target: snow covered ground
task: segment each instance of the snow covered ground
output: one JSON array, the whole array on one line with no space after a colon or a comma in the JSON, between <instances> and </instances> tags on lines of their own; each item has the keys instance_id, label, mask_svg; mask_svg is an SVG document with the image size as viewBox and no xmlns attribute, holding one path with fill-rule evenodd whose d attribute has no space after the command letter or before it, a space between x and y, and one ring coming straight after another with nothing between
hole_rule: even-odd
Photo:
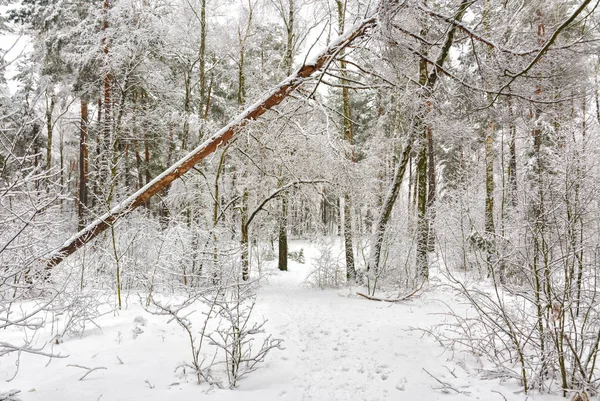
<instances>
[{"instance_id":1,"label":"snow covered ground","mask_svg":"<svg viewBox=\"0 0 600 401\"><path fill-rule=\"evenodd\" d=\"M419 296L399 304L382 303L357 298L350 289L327 290L314 289L302 284L310 268L310 260L315 251L307 243L293 242L291 252L303 247L307 256L305 265L290 261L289 272L279 272L270 267L272 274L260 289L255 313L268 319L265 331L285 340L284 350L274 350L260 369L241 381L236 390L209 389L207 385L197 386L192 376L184 376L174 371L176 366L189 359L190 351L185 331L166 317L151 315L144 311L133 294L129 299L127 309L101 317L97 322L102 327L89 330L82 338L68 338L53 351L71 355L64 360L28 355L23 356L18 376L9 383L3 382L14 373L13 361L8 358L0 359L0 392L15 388L23 391L19 395L23 401L170 400L195 400L223 401L238 400L283 401L424 400L558 400L563 398L544 395L523 395L515 383L500 383L496 380L481 380L474 360L446 351L432 338L416 328L428 328L446 319L447 305L466 309L450 291L439 288L426 290ZM86 370L69 365L107 368L95 371L80 381Z\"/></svg>"}]
</instances>

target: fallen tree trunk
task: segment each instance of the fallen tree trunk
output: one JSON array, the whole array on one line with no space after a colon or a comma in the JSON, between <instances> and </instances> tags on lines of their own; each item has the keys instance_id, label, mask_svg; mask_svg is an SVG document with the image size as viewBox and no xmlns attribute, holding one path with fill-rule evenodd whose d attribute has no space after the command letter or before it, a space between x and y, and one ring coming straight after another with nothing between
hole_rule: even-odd
<instances>
[{"instance_id":1,"label":"fallen tree trunk","mask_svg":"<svg viewBox=\"0 0 600 401\"><path fill-rule=\"evenodd\" d=\"M424 287L425 281L422 281L420 286L409 293L405 295L401 296L397 298L385 298L377 297L365 294L358 292L356 292L357 295L370 300L382 302L395 303L401 302L407 300L415 295Z\"/></svg>"},{"instance_id":2,"label":"fallen tree trunk","mask_svg":"<svg viewBox=\"0 0 600 401\"><path fill-rule=\"evenodd\" d=\"M198 163L236 136L248 122L256 120L267 111L280 103L309 77L321 69L326 68L339 52L357 39L364 36L377 25L377 17L373 16L362 21L346 33L334 41L317 56L314 60L307 62L294 73L283 81L262 99L252 105L234 119L227 125L187 155L144 186L139 190L70 238L60 247L51 253L45 260L46 267L51 268L57 265L82 246L96 237L112 225L119 219L145 203L152 197L185 173Z\"/></svg>"}]
</instances>

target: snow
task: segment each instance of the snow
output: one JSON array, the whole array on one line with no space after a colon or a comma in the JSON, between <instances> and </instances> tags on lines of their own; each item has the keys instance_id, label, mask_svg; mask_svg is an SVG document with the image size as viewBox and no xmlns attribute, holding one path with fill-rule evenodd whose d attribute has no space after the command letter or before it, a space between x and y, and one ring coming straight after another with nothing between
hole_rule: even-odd
<instances>
[{"instance_id":1,"label":"snow","mask_svg":"<svg viewBox=\"0 0 600 401\"><path fill-rule=\"evenodd\" d=\"M141 306L136 294L130 294L126 309L102 316L97 322L101 327L88 330L82 338L65 338L64 343L54 346L54 351L71 355L65 359L53 359L32 355L23 355L19 375L11 382L1 384L0 390L21 389L19 396L23 401L137 400L152 401L172 400L244 401L305 400L325 401L444 400L526 400L517 384L481 379L475 359L446 351L431 337L416 328L428 329L447 319L447 304L458 310L467 308L451 291L441 287L432 287L417 297L397 304L375 302L355 297L353 288L323 290L311 288L303 284L316 253L315 247L307 242L295 241L290 244L290 251L305 250L306 265L290 261L288 272L278 272L273 262L263 269L271 273L259 290L255 314L267 318L266 330L275 337L285 339L283 350L274 350L260 369L242 380L235 390L210 389L207 385L197 385L191 375L183 376L174 369L191 356L186 333L167 317L148 314ZM14 374L13 361L3 357L0 361L0 377L3 381ZM80 382L84 369L68 365L107 368L92 372ZM563 398L534 394L529 400L558 400ZM432 376L452 387L445 389Z\"/></svg>"}]
</instances>

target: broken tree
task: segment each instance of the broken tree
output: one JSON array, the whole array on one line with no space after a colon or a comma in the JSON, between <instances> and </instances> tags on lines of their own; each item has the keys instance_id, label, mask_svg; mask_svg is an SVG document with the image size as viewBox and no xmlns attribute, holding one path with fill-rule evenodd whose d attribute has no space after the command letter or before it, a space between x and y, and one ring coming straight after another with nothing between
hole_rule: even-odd
<instances>
[{"instance_id":1,"label":"broken tree","mask_svg":"<svg viewBox=\"0 0 600 401\"><path fill-rule=\"evenodd\" d=\"M352 29L334 41L327 47L313 60L305 63L293 74L284 80L263 98L252 105L234 119L227 125L187 155L144 186L139 190L70 238L61 246L50 254L45 261L47 268L53 268L78 249L110 227L120 218L126 215L136 208L144 204L153 196L158 193L197 164L241 132L244 126L249 122L257 119L267 111L280 103L308 78L320 70L328 67L333 59L338 56L341 51L357 39L367 35L369 31L376 27L378 21L375 15L360 22Z\"/></svg>"}]
</instances>

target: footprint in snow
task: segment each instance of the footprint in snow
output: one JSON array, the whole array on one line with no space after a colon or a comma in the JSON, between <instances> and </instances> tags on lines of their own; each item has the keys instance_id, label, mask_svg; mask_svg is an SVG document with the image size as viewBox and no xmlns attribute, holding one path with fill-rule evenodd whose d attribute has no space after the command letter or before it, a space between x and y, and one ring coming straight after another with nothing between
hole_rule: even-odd
<instances>
[{"instance_id":1,"label":"footprint in snow","mask_svg":"<svg viewBox=\"0 0 600 401\"><path fill-rule=\"evenodd\" d=\"M407 381L406 377L404 377L397 381L396 386L395 386L397 390L401 391L405 391L405 386L407 382Z\"/></svg>"}]
</instances>

